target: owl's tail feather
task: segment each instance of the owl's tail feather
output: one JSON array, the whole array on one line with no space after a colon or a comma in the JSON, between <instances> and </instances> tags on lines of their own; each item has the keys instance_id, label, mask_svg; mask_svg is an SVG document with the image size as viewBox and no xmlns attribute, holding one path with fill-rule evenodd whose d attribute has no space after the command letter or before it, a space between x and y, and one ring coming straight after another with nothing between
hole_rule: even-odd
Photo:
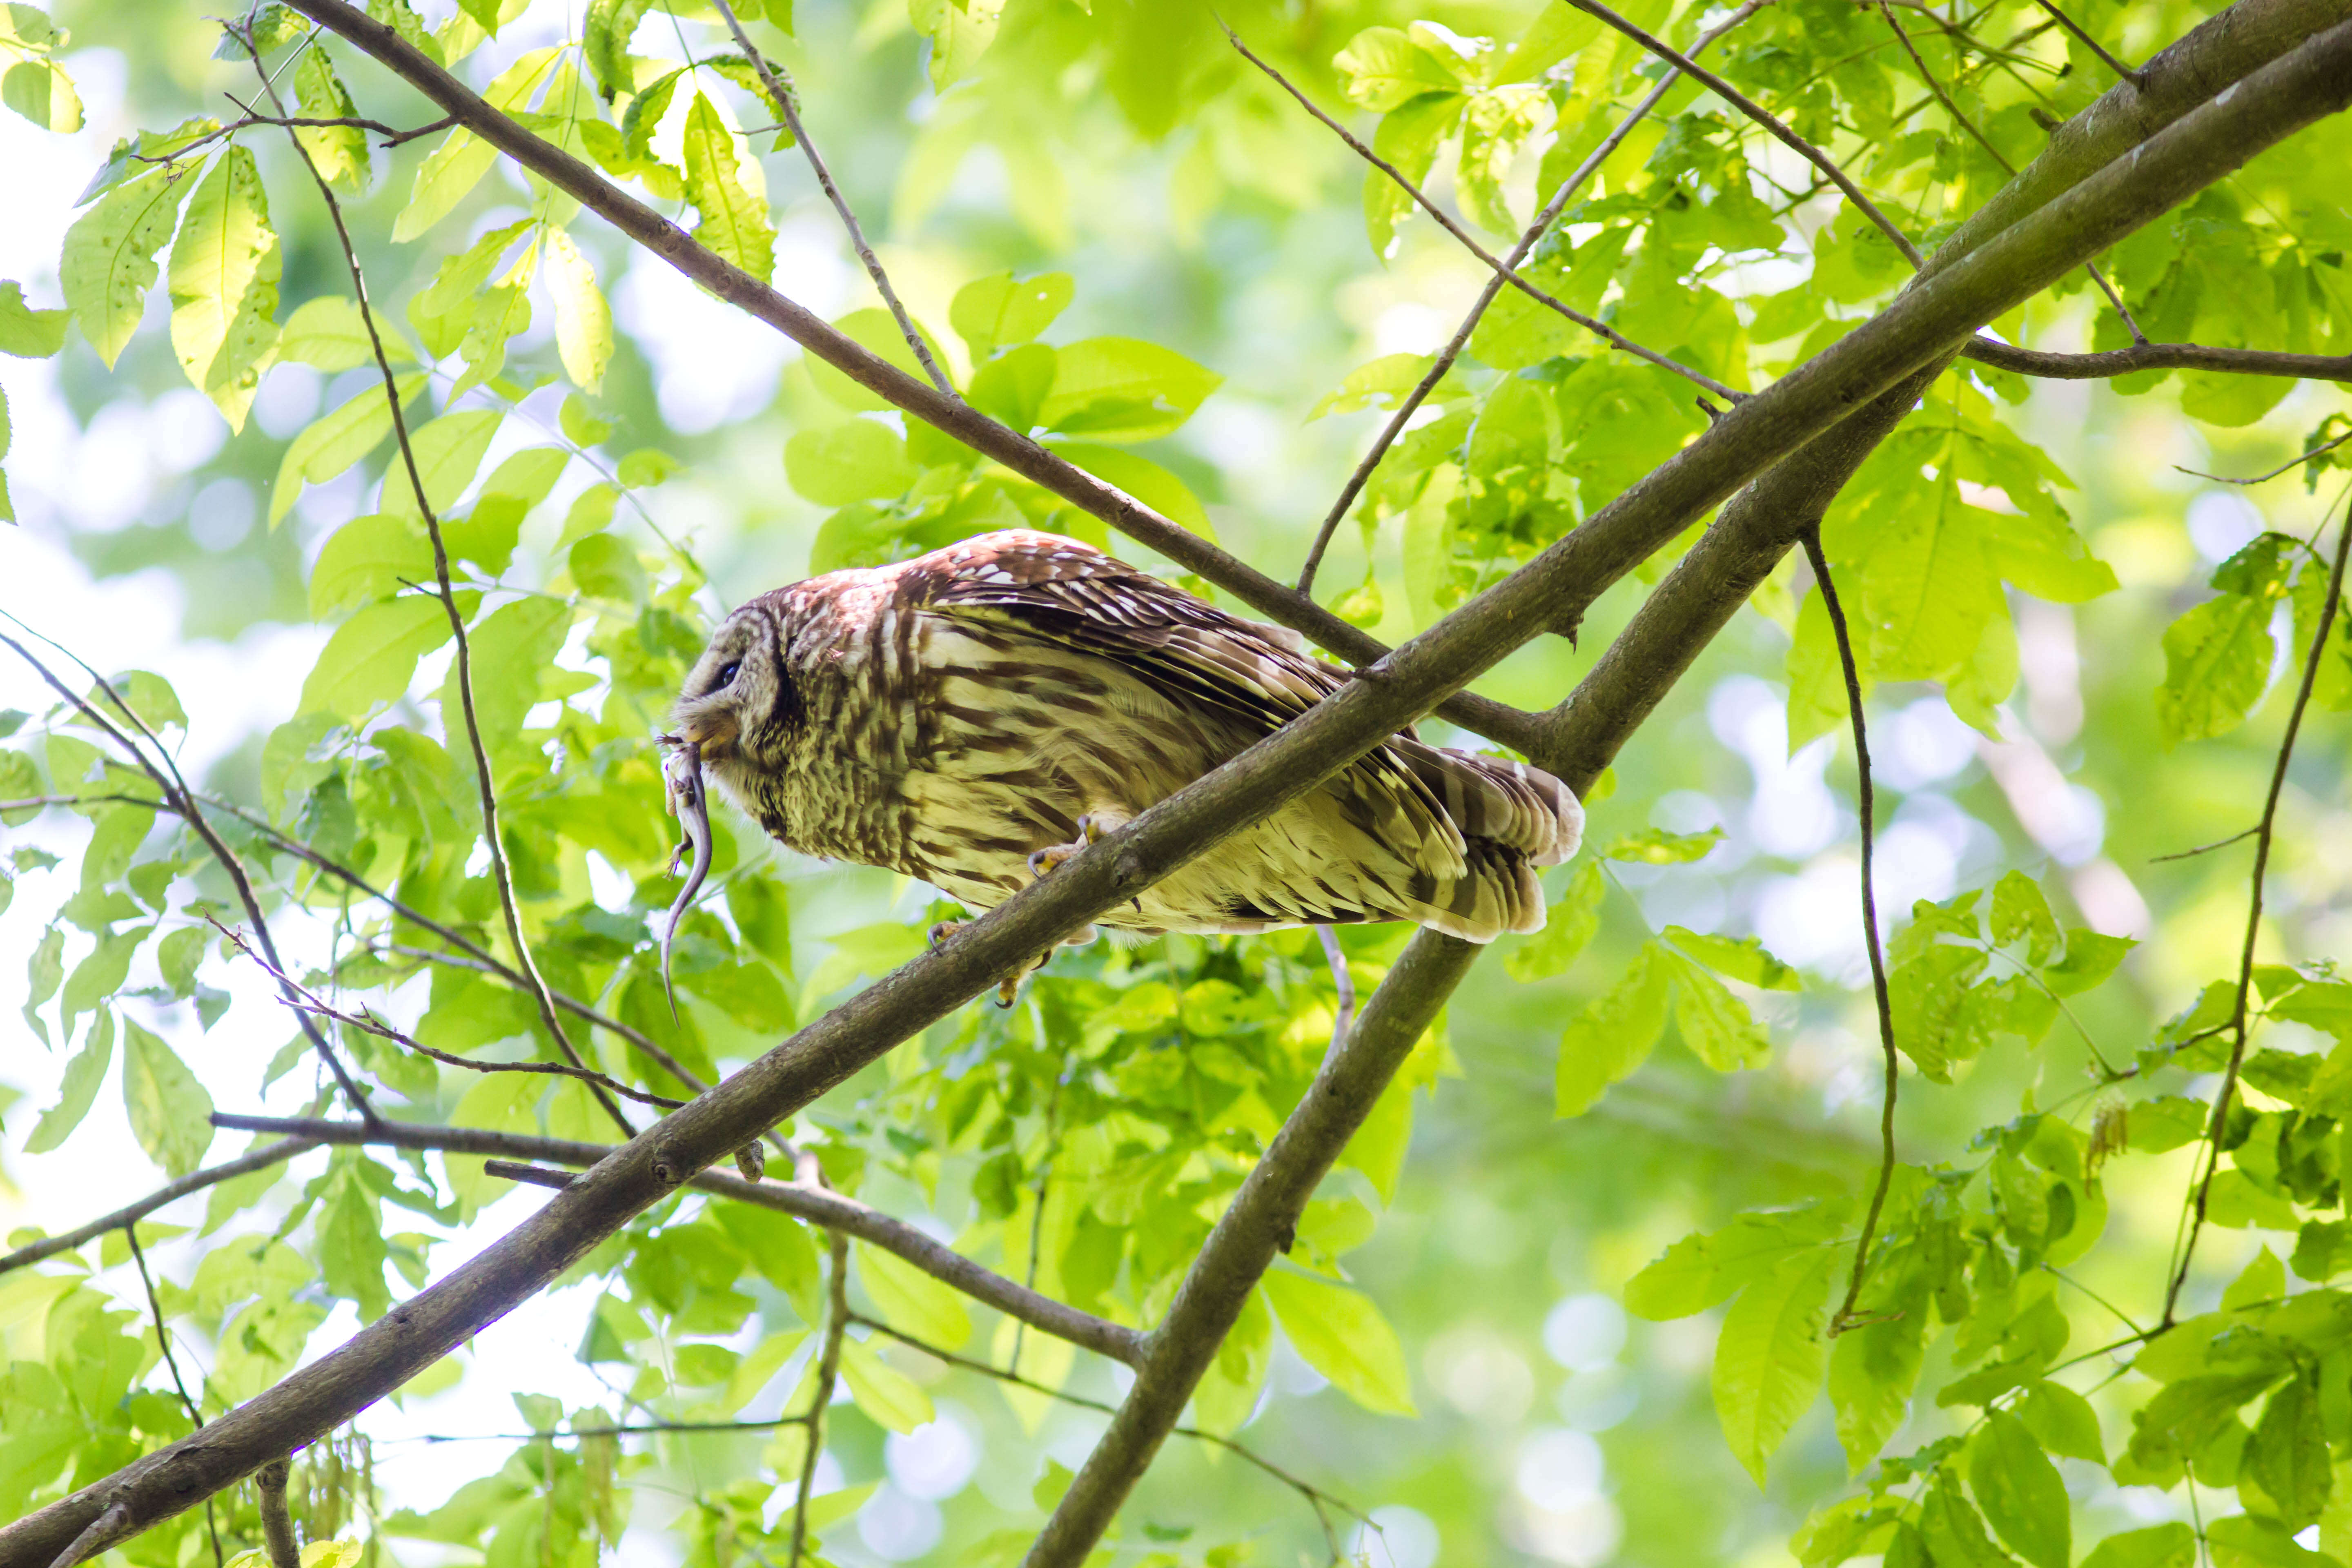
<instances>
[{"instance_id":1,"label":"owl's tail feather","mask_svg":"<svg viewBox=\"0 0 2352 1568\"><path fill-rule=\"evenodd\" d=\"M1467 942L1485 944L1507 932L1532 932L1544 929L1546 914L1544 896L1531 860L1527 854L1484 838L1468 839L1465 873L1458 879L1436 883L1426 898L1412 898L1405 915L1424 926Z\"/></svg>"},{"instance_id":2,"label":"owl's tail feather","mask_svg":"<svg viewBox=\"0 0 2352 1568\"><path fill-rule=\"evenodd\" d=\"M1584 816L1580 803L1563 783L1541 770L1509 760L1455 752L1401 737L1390 743L1412 773L1442 802L1446 814L1467 840L1485 840L1520 852L1536 867L1559 864L1573 857L1580 841Z\"/></svg>"}]
</instances>

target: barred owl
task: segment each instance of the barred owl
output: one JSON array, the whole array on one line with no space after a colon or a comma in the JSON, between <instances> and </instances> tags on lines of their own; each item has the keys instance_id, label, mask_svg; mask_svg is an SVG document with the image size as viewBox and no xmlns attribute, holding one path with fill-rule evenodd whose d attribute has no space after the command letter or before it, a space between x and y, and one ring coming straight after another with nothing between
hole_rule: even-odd
<instances>
[{"instance_id":1,"label":"barred owl","mask_svg":"<svg viewBox=\"0 0 2352 1568\"><path fill-rule=\"evenodd\" d=\"M1344 685L1348 673L1315 660L1296 633L1234 616L1076 541L1037 531L983 534L895 565L834 572L762 595L734 612L716 630L675 706L676 735L744 811L791 848L902 871L980 910L993 907L1091 841L1221 764ZM1542 928L1545 910L1535 870L1572 856L1581 837L1582 809L1563 784L1530 766L1425 745L1408 728L1320 786L1201 856L1102 920L1126 932L1253 932L1278 927L1405 919L1475 942ZM674 776L698 806L699 779Z\"/></svg>"}]
</instances>

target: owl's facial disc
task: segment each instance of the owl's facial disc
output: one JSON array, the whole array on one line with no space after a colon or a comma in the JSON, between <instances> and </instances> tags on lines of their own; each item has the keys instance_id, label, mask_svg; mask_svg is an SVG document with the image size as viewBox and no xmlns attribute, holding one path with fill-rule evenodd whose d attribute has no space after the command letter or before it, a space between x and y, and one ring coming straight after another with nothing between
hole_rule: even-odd
<instances>
[{"instance_id":1,"label":"owl's facial disc","mask_svg":"<svg viewBox=\"0 0 2352 1568\"><path fill-rule=\"evenodd\" d=\"M683 737L700 745L706 760L718 761L730 755L744 728L745 707L757 682L746 674L757 657L751 628L732 618L719 628L693 670L689 672L673 712L674 729Z\"/></svg>"}]
</instances>

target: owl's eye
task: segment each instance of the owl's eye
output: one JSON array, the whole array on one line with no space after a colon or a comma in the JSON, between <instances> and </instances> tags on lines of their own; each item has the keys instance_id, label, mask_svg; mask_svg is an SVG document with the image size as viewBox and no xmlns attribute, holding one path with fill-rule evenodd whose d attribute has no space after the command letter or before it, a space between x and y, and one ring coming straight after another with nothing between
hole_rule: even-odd
<instances>
[{"instance_id":1,"label":"owl's eye","mask_svg":"<svg viewBox=\"0 0 2352 1568\"><path fill-rule=\"evenodd\" d=\"M731 685L741 670L741 660L735 660L727 664L719 670L709 690L713 694Z\"/></svg>"}]
</instances>

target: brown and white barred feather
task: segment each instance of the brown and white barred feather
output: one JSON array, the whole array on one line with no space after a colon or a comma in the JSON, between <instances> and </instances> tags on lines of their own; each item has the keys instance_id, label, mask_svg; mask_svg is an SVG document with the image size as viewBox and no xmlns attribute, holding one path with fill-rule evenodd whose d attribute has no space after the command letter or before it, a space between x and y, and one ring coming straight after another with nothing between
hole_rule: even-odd
<instances>
[{"instance_id":1,"label":"brown and white barred feather","mask_svg":"<svg viewBox=\"0 0 2352 1568\"><path fill-rule=\"evenodd\" d=\"M984 534L899 564L830 574L761 596L722 624L679 699L677 725L703 739L703 758L725 790L772 835L798 850L893 868L927 880L974 909L989 909L1031 880L1030 853L1077 838L1081 816L1113 828L1204 774L1346 684L1348 673L1315 660L1293 633L1232 616L1075 541L1036 531ZM1575 853L1583 813L1564 784L1531 766L1429 746L1407 730L1267 819L1232 836L1103 922L1130 931L1250 932L1280 926L1405 919L1475 942L1542 928L1545 910L1535 871Z\"/></svg>"}]
</instances>

